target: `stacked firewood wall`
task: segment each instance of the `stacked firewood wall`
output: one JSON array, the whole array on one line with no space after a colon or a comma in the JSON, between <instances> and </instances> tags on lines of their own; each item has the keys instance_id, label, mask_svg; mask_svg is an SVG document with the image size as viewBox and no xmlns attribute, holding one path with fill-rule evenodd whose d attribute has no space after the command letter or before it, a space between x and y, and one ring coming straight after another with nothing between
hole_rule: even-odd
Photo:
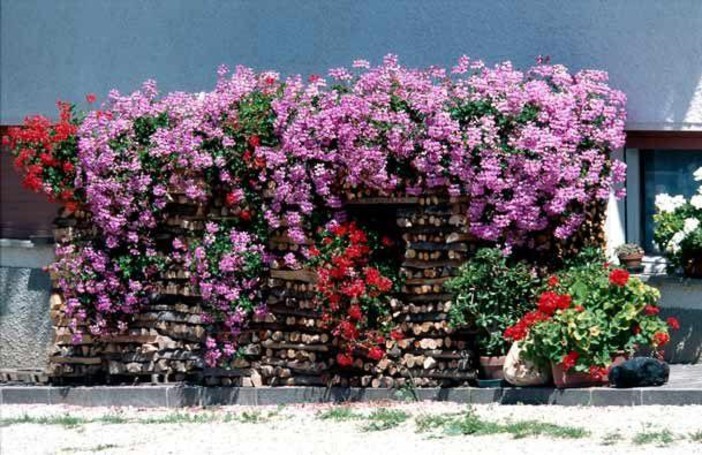
<instances>
[{"instance_id":1,"label":"stacked firewood wall","mask_svg":"<svg viewBox=\"0 0 702 455\"><path fill-rule=\"evenodd\" d=\"M452 297L444 292L443 285L481 244L468 233L465 199L435 196L382 198L351 196L348 205L351 216L361 219L369 213L379 214L395 226L394 239L400 246L400 274L403 280L402 291L391 300L392 318L405 337L398 342L388 341L386 358L378 362L365 361L359 357L351 368L340 369L335 366L335 339L324 327L314 301L316 275L308 270L286 270L282 261L273 261L266 291L270 313L251 323L239 340L241 353L228 368L209 368L204 365L202 345L206 334L200 298L190 284L190 272L175 266L165 272L156 284L157 297L135 317L126 332L97 338L86 334L80 343L74 343L63 309L65 301L57 291L51 296L51 316L54 328L54 349L50 358L49 375L56 382L95 382L120 383L185 381L210 385L256 386L273 385L330 385L371 387L442 386L465 385L477 376L470 328L455 329L447 322ZM175 236L185 239L200 236L207 218L232 216L217 200L208 205L196 205L188 202L185 196L177 196L168 209L167 221L158 234L165 253ZM57 243L75 242L96 234L87 213L78 211L72 214L63 213L56 221L55 239ZM271 237L271 249L278 257L302 247L281 234ZM590 233L584 243L601 243L602 210L595 210L590 218Z\"/></svg>"}]
</instances>

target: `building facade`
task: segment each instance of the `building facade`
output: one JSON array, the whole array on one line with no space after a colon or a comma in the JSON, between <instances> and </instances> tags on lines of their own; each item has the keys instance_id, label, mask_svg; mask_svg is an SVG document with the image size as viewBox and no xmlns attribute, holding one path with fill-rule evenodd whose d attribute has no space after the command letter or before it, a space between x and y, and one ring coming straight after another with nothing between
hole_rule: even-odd
<instances>
[{"instance_id":1,"label":"building facade","mask_svg":"<svg viewBox=\"0 0 702 455\"><path fill-rule=\"evenodd\" d=\"M607 224L609 249L626 241L640 243L647 249L647 271L663 271L664 264L651 240L653 199L658 192L689 195L695 190L691 172L702 165L702 3L698 0L655 1L645 0L564 2L556 0L509 1L429 0L339 0L332 2L317 0L198 0L128 0L119 2L86 0L2 0L0 7L0 126L18 125L27 113L54 114L57 98L81 102L87 92L102 98L113 88L126 92L137 88L144 79L156 78L162 91L207 89L214 84L218 64L239 64L291 74L316 74L363 57L377 63L386 53L396 53L406 66L452 65L462 53L490 64L510 59L518 67L527 67L541 54L572 69L593 68L609 71L612 85L628 95L627 148L618 152L628 165L627 199L610 203ZM41 362L37 356L21 355L23 350L36 352L49 341L48 304L48 279L40 268L51 260L50 227L56 208L21 188L6 154L1 154L0 241L0 366L32 367ZM702 287L682 293L686 311L702 310L702 303L694 301ZM32 331L34 344L25 349L16 330Z\"/></svg>"}]
</instances>

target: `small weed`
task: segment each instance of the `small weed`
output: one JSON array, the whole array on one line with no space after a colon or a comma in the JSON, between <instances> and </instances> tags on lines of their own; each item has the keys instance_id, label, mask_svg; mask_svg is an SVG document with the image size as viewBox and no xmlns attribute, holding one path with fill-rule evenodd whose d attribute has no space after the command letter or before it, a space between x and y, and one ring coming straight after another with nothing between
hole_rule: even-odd
<instances>
[{"instance_id":1,"label":"small weed","mask_svg":"<svg viewBox=\"0 0 702 455\"><path fill-rule=\"evenodd\" d=\"M160 416L136 421L142 424L174 424L197 423L209 423L217 420L216 416L210 413L206 414L192 414L176 412L176 413L167 414Z\"/></svg>"},{"instance_id":2,"label":"small weed","mask_svg":"<svg viewBox=\"0 0 702 455\"><path fill-rule=\"evenodd\" d=\"M481 435L494 434L504 432L504 428L498 423L483 420L471 410L467 411L463 416L452 420L447 423L445 427L445 432L450 435Z\"/></svg>"},{"instance_id":3,"label":"small weed","mask_svg":"<svg viewBox=\"0 0 702 455\"><path fill-rule=\"evenodd\" d=\"M247 412L249 411L244 411L239 418L239 421L243 423L262 423L268 420L268 418L262 415L261 411L255 411Z\"/></svg>"},{"instance_id":4,"label":"small weed","mask_svg":"<svg viewBox=\"0 0 702 455\"><path fill-rule=\"evenodd\" d=\"M581 427L561 426L555 424L531 420L527 420L509 423L504 427L506 432L511 434L517 439L542 435L557 438L575 439L585 437L590 433Z\"/></svg>"},{"instance_id":5,"label":"small weed","mask_svg":"<svg viewBox=\"0 0 702 455\"><path fill-rule=\"evenodd\" d=\"M633 444L640 445L654 444L657 446L662 447L670 444L675 441L675 436L668 430L666 429L661 431L646 431L637 433L632 440Z\"/></svg>"},{"instance_id":6,"label":"small weed","mask_svg":"<svg viewBox=\"0 0 702 455\"><path fill-rule=\"evenodd\" d=\"M102 416L95 420L96 421L105 424L125 424L130 422L130 420L123 416L119 414L109 414Z\"/></svg>"},{"instance_id":7,"label":"small weed","mask_svg":"<svg viewBox=\"0 0 702 455\"><path fill-rule=\"evenodd\" d=\"M63 452L89 452L93 453L119 447L118 445L112 444L101 444L94 447L84 448L76 447L72 447L64 448L59 451Z\"/></svg>"},{"instance_id":8,"label":"small weed","mask_svg":"<svg viewBox=\"0 0 702 455\"><path fill-rule=\"evenodd\" d=\"M698 442L702 443L702 430L700 430L693 433L690 433L689 436L690 440L694 442Z\"/></svg>"},{"instance_id":9,"label":"small weed","mask_svg":"<svg viewBox=\"0 0 702 455\"><path fill-rule=\"evenodd\" d=\"M361 430L366 432L375 431L384 431L398 426L409 418L409 414L403 411L382 408L374 411L368 418L370 422L362 427Z\"/></svg>"},{"instance_id":10,"label":"small weed","mask_svg":"<svg viewBox=\"0 0 702 455\"><path fill-rule=\"evenodd\" d=\"M608 433L604 436L602 441L602 445L610 446L616 444L622 440L622 435L617 431L609 433Z\"/></svg>"},{"instance_id":11,"label":"small weed","mask_svg":"<svg viewBox=\"0 0 702 455\"><path fill-rule=\"evenodd\" d=\"M349 407L338 406L327 410L323 412L318 413L317 417L322 420L345 421L351 420L358 419L362 417L361 415L356 413Z\"/></svg>"},{"instance_id":12,"label":"small weed","mask_svg":"<svg viewBox=\"0 0 702 455\"><path fill-rule=\"evenodd\" d=\"M7 418L0 419L0 426L8 426L18 424L29 424L52 425L60 425L69 428L73 428L90 422L89 420L79 417L69 415L53 416L46 416L36 417L25 414L21 417Z\"/></svg>"},{"instance_id":13,"label":"small weed","mask_svg":"<svg viewBox=\"0 0 702 455\"><path fill-rule=\"evenodd\" d=\"M438 414L430 415L432 414L419 415L415 418L416 430L417 433L421 433L426 432L440 428L442 428L450 422L455 420L455 414Z\"/></svg>"},{"instance_id":14,"label":"small weed","mask_svg":"<svg viewBox=\"0 0 702 455\"><path fill-rule=\"evenodd\" d=\"M410 380L401 386L396 389L395 395L399 400L409 402L419 402L420 400L413 380Z\"/></svg>"}]
</instances>

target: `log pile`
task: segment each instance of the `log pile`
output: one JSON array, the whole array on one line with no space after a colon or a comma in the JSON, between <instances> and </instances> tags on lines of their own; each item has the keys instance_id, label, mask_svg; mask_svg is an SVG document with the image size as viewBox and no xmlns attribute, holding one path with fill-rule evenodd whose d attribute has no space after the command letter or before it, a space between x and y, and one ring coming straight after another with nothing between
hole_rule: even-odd
<instances>
[{"instance_id":1,"label":"log pile","mask_svg":"<svg viewBox=\"0 0 702 455\"><path fill-rule=\"evenodd\" d=\"M418 197L373 197L351 193L347 206L352 217L359 219L376 217L392 228L392 238L399 246L399 273L403 280L401 292L391 300L392 319L404 336L401 341L387 341L387 357L378 362L371 362L359 356L351 368L340 369L335 365L336 341L324 328L314 298L316 275L308 270L286 270L282 261L274 261L265 292L270 314L250 324L239 340L240 354L229 368L207 368L204 363L202 346L206 332L200 298L189 284L189 271L173 268L166 271L156 285L158 296L135 317L126 332L97 338L86 335L78 345L72 342L62 296L55 292L51 298L51 315L54 328L54 349L50 358L49 376L55 382L93 382L122 383L187 381L201 384L242 386L329 385L373 387L402 387L411 383L418 387L466 385L477 376L471 328L456 329L448 324L448 312L451 306L451 297L442 286L482 244L468 233L465 199L434 195ZM168 208L168 217L159 234L161 245L170 245L175 235L184 238L201 234L207 218L233 216L216 200L207 206L190 204L185 197L176 198ZM57 220L55 238L58 243L74 242L97 234L85 212L63 213ZM598 209L588 222L590 234L578 237L574 247L599 242L604 210ZM280 233L270 238L270 249L280 257L301 247Z\"/></svg>"}]
</instances>

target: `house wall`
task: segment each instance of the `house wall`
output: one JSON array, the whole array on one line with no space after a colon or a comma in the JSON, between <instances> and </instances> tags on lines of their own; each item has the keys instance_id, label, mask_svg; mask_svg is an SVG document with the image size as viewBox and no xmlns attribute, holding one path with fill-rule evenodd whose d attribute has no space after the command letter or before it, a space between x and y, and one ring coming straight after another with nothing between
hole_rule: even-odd
<instances>
[{"instance_id":1,"label":"house wall","mask_svg":"<svg viewBox=\"0 0 702 455\"><path fill-rule=\"evenodd\" d=\"M698 0L641 0L564 2L560 0L532 0L528 2L464 0L233 0L135 0L113 1L76 0L1 0L0 11L0 125L19 124L27 113L54 114L56 99L79 101L91 91L103 99L112 87L126 92L137 88L144 79L157 78L163 91L208 89L214 85L216 67L222 63L278 70L284 74L315 74L362 57L377 62L388 52L396 53L407 66L450 65L463 53L493 63L511 59L519 67L529 66L540 53L574 69L597 68L609 71L612 85L626 92L629 99L628 130L702 130L702 3ZM50 247L34 245L20 247L8 241L0 244L0 367L40 365L39 353L48 340L48 278L37 268L48 261ZM607 229L610 248L625 240L627 215L624 202L611 201ZM25 204L27 212L42 212L39 229L46 229L52 212L40 202L30 198ZM28 233L11 233L3 228L3 236L27 238ZM14 222L5 210L9 205L3 204L2 221ZM3 184L10 181L5 176L8 165L3 161ZM638 188L632 187L629 198L635 200ZM2 199L9 200L12 189L3 192ZM35 253L44 259L38 262L30 259Z\"/></svg>"}]
</instances>

